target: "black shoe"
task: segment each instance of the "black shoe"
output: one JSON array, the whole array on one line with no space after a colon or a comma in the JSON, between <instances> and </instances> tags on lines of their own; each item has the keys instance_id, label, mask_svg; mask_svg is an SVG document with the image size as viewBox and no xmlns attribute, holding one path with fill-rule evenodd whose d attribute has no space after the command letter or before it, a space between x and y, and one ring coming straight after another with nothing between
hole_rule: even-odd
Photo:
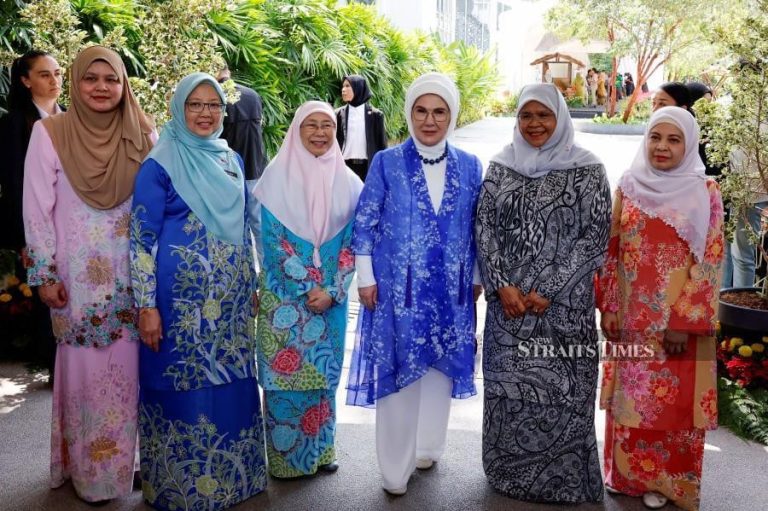
<instances>
[{"instance_id":1,"label":"black shoe","mask_svg":"<svg viewBox=\"0 0 768 511\"><path fill-rule=\"evenodd\" d=\"M319 469L325 472L333 473L337 471L339 467L338 463L336 461L323 465L319 465Z\"/></svg>"},{"instance_id":2,"label":"black shoe","mask_svg":"<svg viewBox=\"0 0 768 511\"><path fill-rule=\"evenodd\" d=\"M142 481L140 473L140 471L135 471L133 474L133 482L132 484L133 490L142 490Z\"/></svg>"}]
</instances>

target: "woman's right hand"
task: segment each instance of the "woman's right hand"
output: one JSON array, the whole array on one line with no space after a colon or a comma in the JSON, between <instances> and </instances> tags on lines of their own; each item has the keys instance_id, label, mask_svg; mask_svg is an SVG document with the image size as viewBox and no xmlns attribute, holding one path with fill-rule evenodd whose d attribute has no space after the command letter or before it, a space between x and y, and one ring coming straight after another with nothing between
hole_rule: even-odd
<instances>
[{"instance_id":1,"label":"woman's right hand","mask_svg":"<svg viewBox=\"0 0 768 511\"><path fill-rule=\"evenodd\" d=\"M377 285L367 286L369 287L358 288L359 298L360 296L360 301L364 306L370 310L374 310L377 303Z\"/></svg>"},{"instance_id":2,"label":"woman's right hand","mask_svg":"<svg viewBox=\"0 0 768 511\"><path fill-rule=\"evenodd\" d=\"M601 328L606 336L610 340L615 340L619 338L619 324L618 317L617 313L613 312L605 312L601 314Z\"/></svg>"},{"instance_id":3,"label":"woman's right hand","mask_svg":"<svg viewBox=\"0 0 768 511\"><path fill-rule=\"evenodd\" d=\"M63 283L59 282L52 284L39 286L38 291L41 301L50 308L57 309L65 307L68 302L68 295Z\"/></svg>"},{"instance_id":4,"label":"woman's right hand","mask_svg":"<svg viewBox=\"0 0 768 511\"><path fill-rule=\"evenodd\" d=\"M162 327L161 318L158 309L153 307L139 309L139 334L142 342L155 352L159 352L159 345L162 334Z\"/></svg>"},{"instance_id":5,"label":"woman's right hand","mask_svg":"<svg viewBox=\"0 0 768 511\"><path fill-rule=\"evenodd\" d=\"M497 293L501 302L505 317L508 319L522 316L526 313L527 307L525 297L521 291L514 286L508 286L497 289Z\"/></svg>"}]
</instances>

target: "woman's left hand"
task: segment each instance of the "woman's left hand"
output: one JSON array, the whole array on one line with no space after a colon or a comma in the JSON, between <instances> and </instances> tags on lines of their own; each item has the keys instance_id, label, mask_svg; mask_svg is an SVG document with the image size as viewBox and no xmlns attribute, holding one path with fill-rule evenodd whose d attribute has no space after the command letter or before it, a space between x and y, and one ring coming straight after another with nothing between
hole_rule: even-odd
<instances>
[{"instance_id":1,"label":"woman's left hand","mask_svg":"<svg viewBox=\"0 0 768 511\"><path fill-rule=\"evenodd\" d=\"M474 302L477 302L479 298L483 291L483 289L482 285L475 284L474 286L473 284L473 298Z\"/></svg>"},{"instance_id":2,"label":"woman's left hand","mask_svg":"<svg viewBox=\"0 0 768 511\"><path fill-rule=\"evenodd\" d=\"M683 353L687 349L688 333L674 330L666 330L665 333L663 343L664 349L668 354L673 355Z\"/></svg>"},{"instance_id":3,"label":"woman's left hand","mask_svg":"<svg viewBox=\"0 0 768 511\"><path fill-rule=\"evenodd\" d=\"M526 302L533 313L539 316L543 314L550 305L550 300L543 297L538 294L534 288L526 296Z\"/></svg>"},{"instance_id":4,"label":"woman's left hand","mask_svg":"<svg viewBox=\"0 0 768 511\"><path fill-rule=\"evenodd\" d=\"M322 313L332 306L333 300L329 294L319 287L315 287L308 292L307 307L311 312L318 314Z\"/></svg>"}]
</instances>

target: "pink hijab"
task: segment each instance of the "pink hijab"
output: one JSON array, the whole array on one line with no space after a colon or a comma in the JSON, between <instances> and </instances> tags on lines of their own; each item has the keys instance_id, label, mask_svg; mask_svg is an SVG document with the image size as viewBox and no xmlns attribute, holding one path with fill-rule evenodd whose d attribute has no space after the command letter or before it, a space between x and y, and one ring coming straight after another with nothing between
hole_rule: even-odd
<instances>
[{"instance_id":1,"label":"pink hijab","mask_svg":"<svg viewBox=\"0 0 768 511\"><path fill-rule=\"evenodd\" d=\"M328 103L317 101L303 103L296 113L278 153L269 164L252 192L261 205L267 208L289 231L314 245L313 262L317 268L321 265L319 247L337 235L352 219L363 184L361 180L346 166L334 132L332 136L333 146L324 154L317 158L305 148L300 137L300 124L312 113L324 113L335 124L335 113Z\"/></svg>"}]
</instances>

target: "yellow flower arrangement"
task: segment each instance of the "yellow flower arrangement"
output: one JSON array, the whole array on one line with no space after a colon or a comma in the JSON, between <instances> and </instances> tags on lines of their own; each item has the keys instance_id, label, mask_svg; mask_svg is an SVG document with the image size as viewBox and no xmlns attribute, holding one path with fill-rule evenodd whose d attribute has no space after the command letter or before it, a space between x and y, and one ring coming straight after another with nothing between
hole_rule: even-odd
<instances>
[{"instance_id":1,"label":"yellow flower arrangement","mask_svg":"<svg viewBox=\"0 0 768 511\"><path fill-rule=\"evenodd\" d=\"M31 298L33 295L32 289L25 283L24 283L20 285L19 284L19 289L24 297L29 298Z\"/></svg>"},{"instance_id":2,"label":"yellow flower arrangement","mask_svg":"<svg viewBox=\"0 0 768 511\"><path fill-rule=\"evenodd\" d=\"M763 353L765 348L763 344L759 343L754 343L750 346L753 353Z\"/></svg>"},{"instance_id":3,"label":"yellow flower arrangement","mask_svg":"<svg viewBox=\"0 0 768 511\"><path fill-rule=\"evenodd\" d=\"M752 348L749 346L740 346L738 350L738 354L743 357L751 357L752 355Z\"/></svg>"},{"instance_id":4,"label":"yellow flower arrangement","mask_svg":"<svg viewBox=\"0 0 768 511\"><path fill-rule=\"evenodd\" d=\"M736 337L732 337L730 341L730 351L734 351L737 348L743 345L744 342L742 338Z\"/></svg>"},{"instance_id":5,"label":"yellow flower arrangement","mask_svg":"<svg viewBox=\"0 0 768 511\"><path fill-rule=\"evenodd\" d=\"M4 292L5 293L0 294L0 302L5 303L10 302L12 299L12 295L8 293Z\"/></svg>"}]
</instances>

